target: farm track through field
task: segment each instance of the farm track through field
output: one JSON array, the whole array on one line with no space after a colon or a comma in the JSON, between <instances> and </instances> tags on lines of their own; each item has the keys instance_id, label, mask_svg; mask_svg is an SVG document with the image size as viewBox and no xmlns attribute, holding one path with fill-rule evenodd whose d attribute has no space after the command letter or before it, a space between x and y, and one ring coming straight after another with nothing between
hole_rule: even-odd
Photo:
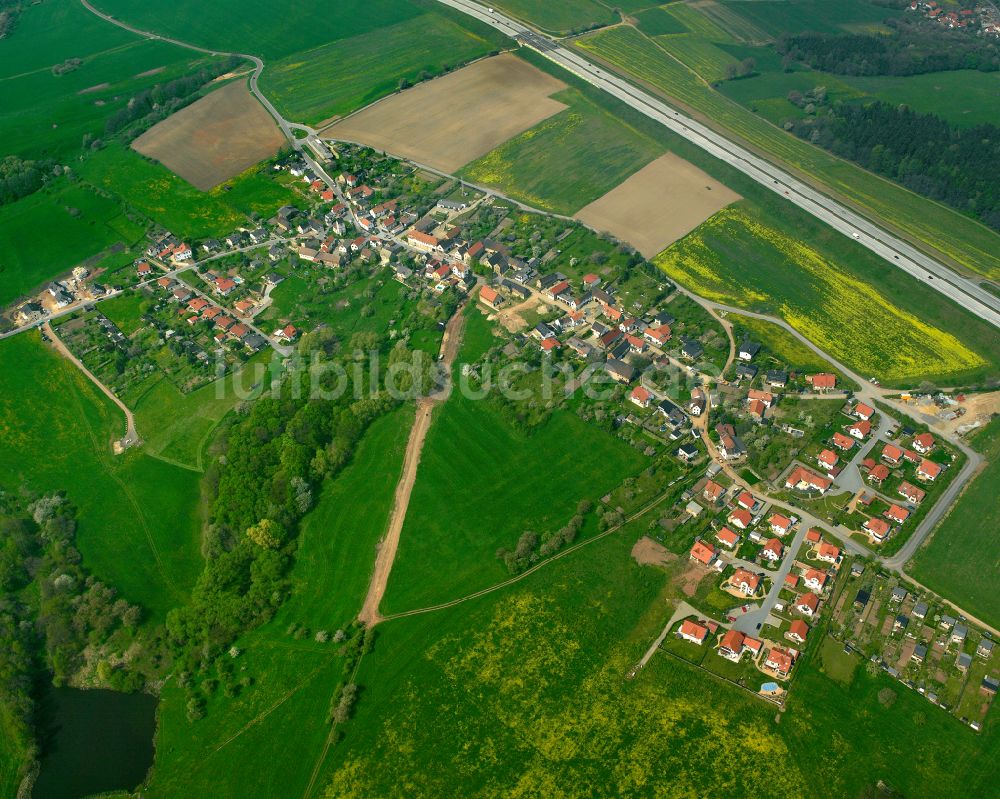
<instances>
[{"instance_id":1,"label":"farm track through field","mask_svg":"<svg viewBox=\"0 0 1000 799\"><path fill-rule=\"evenodd\" d=\"M382 620L379 610L396 554L412 491L417 475L422 449L433 419L434 406L447 399L451 388L450 372L460 346L465 319L463 303L456 311L447 325L441 347L441 362L447 373L445 385L435 393L418 401L416 414L405 452L402 471L397 487L386 534L380 543L369 588L358 618L364 625L373 626Z\"/></svg>"},{"instance_id":2,"label":"farm track through field","mask_svg":"<svg viewBox=\"0 0 1000 799\"><path fill-rule=\"evenodd\" d=\"M69 376L64 375L70 393L79 410L79 417L87 427L87 433L93 443L96 458L103 464L108 477L116 483L127 501L132 507L145 536L148 545L155 561L157 571L165 584L175 596L182 599L183 593L173 580L164 566L162 559L139 503L135 498L127 484L118 475L115 470L115 464L108 459L106 448L101 446L98 437L86 415L79 391L75 387ZM53 336L53 342L60 341Z\"/></svg>"}]
</instances>

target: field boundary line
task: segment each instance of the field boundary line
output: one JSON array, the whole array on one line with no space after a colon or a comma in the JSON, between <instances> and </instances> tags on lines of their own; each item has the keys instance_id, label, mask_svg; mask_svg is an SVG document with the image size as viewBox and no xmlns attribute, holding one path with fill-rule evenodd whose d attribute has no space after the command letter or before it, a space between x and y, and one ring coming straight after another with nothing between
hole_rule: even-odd
<instances>
[{"instance_id":1,"label":"field boundary line","mask_svg":"<svg viewBox=\"0 0 1000 799\"><path fill-rule=\"evenodd\" d=\"M509 579L454 600L436 605L401 612L383 617L380 621L389 621L428 613L449 608L473 599L479 598L512 585L528 577L545 566L597 541L612 535L639 518L663 502L673 492L665 491L641 509L617 525L557 553L515 576Z\"/></svg>"}]
</instances>

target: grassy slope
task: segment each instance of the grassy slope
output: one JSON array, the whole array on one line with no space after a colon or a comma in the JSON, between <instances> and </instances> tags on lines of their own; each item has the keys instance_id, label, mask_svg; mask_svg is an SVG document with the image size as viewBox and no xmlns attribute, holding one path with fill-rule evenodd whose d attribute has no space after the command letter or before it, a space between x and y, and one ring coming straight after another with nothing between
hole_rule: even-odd
<instances>
[{"instance_id":1,"label":"grassy slope","mask_svg":"<svg viewBox=\"0 0 1000 799\"><path fill-rule=\"evenodd\" d=\"M117 202L98 195L88 187L59 180L46 189L11 204L0 206L0 305L5 304L86 259L117 243L132 245L141 238L144 229L125 218ZM79 213L75 215L68 209L76 209Z\"/></svg>"},{"instance_id":2,"label":"grassy slope","mask_svg":"<svg viewBox=\"0 0 1000 799\"><path fill-rule=\"evenodd\" d=\"M428 14L402 21L389 27L327 44L303 54L298 53L276 62L265 71L262 78L262 89L286 117L311 124L348 113L396 90L402 78L415 82L422 70L434 75L482 56L506 43L497 35L478 35L440 14Z\"/></svg>"},{"instance_id":3,"label":"grassy slope","mask_svg":"<svg viewBox=\"0 0 1000 799\"><path fill-rule=\"evenodd\" d=\"M11 34L0 42L0 138L4 143L4 154L44 155L64 158L79 151L83 134L104 135L104 120L126 105L130 97L153 84L168 81L212 60L209 56L164 43L144 40L106 23L84 9L78 0L50 0L36 4L26 4ZM82 58L81 67L62 75L54 75L50 67L69 58Z\"/></svg>"},{"instance_id":4,"label":"grassy slope","mask_svg":"<svg viewBox=\"0 0 1000 799\"><path fill-rule=\"evenodd\" d=\"M751 332L752 340L758 341L788 368L800 373L832 372L839 374L838 385L843 386L846 378L836 369L784 329L772 323L740 315L732 314L727 318L735 325L745 328Z\"/></svg>"},{"instance_id":5,"label":"grassy slope","mask_svg":"<svg viewBox=\"0 0 1000 799\"><path fill-rule=\"evenodd\" d=\"M556 411L548 422L527 436L511 428L488 402L466 399L457 390L437 414L426 440L399 547L382 610L396 612L447 601L510 576L494 556L498 546L513 547L523 530L552 531L569 522L580 499L595 500L644 466L644 459L635 451L566 411ZM490 340L474 332L489 325L479 313L472 313L468 322L473 334L464 344L459 361L474 361ZM449 578L442 581L433 576L445 573Z\"/></svg>"},{"instance_id":6,"label":"grassy slope","mask_svg":"<svg viewBox=\"0 0 1000 799\"><path fill-rule=\"evenodd\" d=\"M328 728L323 722L332 691L342 675L334 644L317 644L311 636L298 641L285 632L292 623L315 629L336 630L354 615L362 603L375 557L375 544L385 530L413 411L404 407L376 421L362 439L352 463L335 479L325 485L317 505L304 522L292 577L292 596L272 622L241 640L240 669L254 678L256 684L235 699L218 696L211 700L207 717L193 726L186 720L184 695L173 682L167 686L161 708L156 760L148 796L281 797L301 795L313 766L311 756L320 749ZM290 740L295 742L294 754L287 749ZM266 764L265 768L247 767L250 763Z\"/></svg>"},{"instance_id":7,"label":"grassy slope","mask_svg":"<svg viewBox=\"0 0 1000 799\"><path fill-rule=\"evenodd\" d=\"M544 30L556 33L567 33L573 30L584 29L596 24L603 25L616 21L617 17L612 13L610 5L602 3L597 0L497 0L496 7L516 17L529 22Z\"/></svg>"},{"instance_id":8,"label":"grassy slope","mask_svg":"<svg viewBox=\"0 0 1000 799\"><path fill-rule=\"evenodd\" d=\"M628 125L578 91L570 89L553 96L570 107L515 137L463 168L461 173L470 180L496 187L518 200L556 213L571 214L609 191L639 169L663 153L664 147L652 137Z\"/></svg>"},{"instance_id":9,"label":"grassy slope","mask_svg":"<svg viewBox=\"0 0 1000 799\"><path fill-rule=\"evenodd\" d=\"M111 455L111 438L121 435L124 423L120 412L73 367L40 342L37 336L24 334L0 344L0 373L3 384L0 402L0 480L9 489L25 488L39 492L63 491L79 509L77 543L86 564L97 576L118 588L127 599L140 603L158 619L183 599L202 567L199 551L198 476L135 451L121 457Z\"/></svg>"},{"instance_id":10,"label":"grassy slope","mask_svg":"<svg viewBox=\"0 0 1000 799\"><path fill-rule=\"evenodd\" d=\"M964 492L957 503L937 528L929 542L920 549L909 567L910 573L917 579L994 626L1000 626L1000 607L995 576L1000 563L1000 548L996 533L1000 526L1000 509L996 496L1000 480L1000 418L996 418L971 442L988 460L987 467Z\"/></svg>"},{"instance_id":11,"label":"grassy slope","mask_svg":"<svg viewBox=\"0 0 1000 799\"><path fill-rule=\"evenodd\" d=\"M771 155L817 177L832 189L895 224L916 238L928 242L970 269L985 275L1000 276L1000 260L997 256L997 234L970 219L866 172L786 133L715 91L691 69L662 49L662 40L655 42L631 27L623 26L580 39L577 44L585 52L599 57L707 116Z\"/></svg>"},{"instance_id":12,"label":"grassy slope","mask_svg":"<svg viewBox=\"0 0 1000 799\"><path fill-rule=\"evenodd\" d=\"M282 189L261 173L251 170L227 183L237 194L237 200L231 204L222 186L206 193L199 191L158 163L147 159L130 149L117 145L112 145L91 156L79 166L79 172L84 179L120 197L130 206L181 237L196 239L223 236L242 224L247 224L246 210L254 210L266 217L293 198L291 191Z\"/></svg>"},{"instance_id":13,"label":"grassy slope","mask_svg":"<svg viewBox=\"0 0 1000 799\"><path fill-rule=\"evenodd\" d=\"M660 653L633 681L624 677L657 633L670 610L663 600L678 593L661 571L637 567L628 556L634 536L624 534L606 539L549 566L513 588L437 613L387 623L374 653L365 660L359 677L364 689L358 712L332 756L337 766L329 791L331 797L390 796L403 784L409 797L450 795L481 796L723 796L733 791L762 796L860 796L864 787L883 779L909 797L966 796L968 791L990 790L990 759L996 756L998 738L992 730L980 737L895 683L860 672L851 688L841 688L808 665L798 679L789 710L776 719L774 708ZM891 684L899 697L890 710L878 705L876 691ZM971 766L958 773L952 766L955 756Z\"/></svg>"}]
</instances>

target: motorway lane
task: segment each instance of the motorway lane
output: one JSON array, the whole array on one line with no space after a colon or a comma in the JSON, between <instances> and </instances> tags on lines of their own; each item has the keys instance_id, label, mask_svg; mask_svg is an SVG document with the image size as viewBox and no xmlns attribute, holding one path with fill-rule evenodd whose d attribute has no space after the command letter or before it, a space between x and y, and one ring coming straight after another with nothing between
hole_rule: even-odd
<instances>
[{"instance_id":1,"label":"motorway lane","mask_svg":"<svg viewBox=\"0 0 1000 799\"><path fill-rule=\"evenodd\" d=\"M623 80L602 70L576 53L559 45L522 24L469 0L438 0L446 5L474 17L533 48L594 86L603 90L707 151L831 226L921 282L939 292L995 326L1000 327L1000 299L984 289L974 281L963 277L906 242L891 235L857 213L845 207L762 159Z\"/></svg>"}]
</instances>

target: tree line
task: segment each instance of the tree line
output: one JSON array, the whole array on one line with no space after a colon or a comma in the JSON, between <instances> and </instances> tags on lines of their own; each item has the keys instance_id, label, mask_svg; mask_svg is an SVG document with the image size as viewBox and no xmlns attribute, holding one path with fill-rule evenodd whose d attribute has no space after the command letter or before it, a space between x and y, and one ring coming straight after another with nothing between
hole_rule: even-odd
<instances>
[{"instance_id":1,"label":"tree line","mask_svg":"<svg viewBox=\"0 0 1000 799\"><path fill-rule=\"evenodd\" d=\"M144 90L131 98L125 106L108 118L105 124L105 134L110 135L125 132L127 136L134 137L157 122L197 99L196 93L211 80L236 69L244 61L237 56L232 56L202 68L196 72Z\"/></svg>"},{"instance_id":2,"label":"tree line","mask_svg":"<svg viewBox=\"0 0 1000 799\"><path fill-rule=\"evenodd\" d=\"M1000 47L996 42L976 37L965 31L952 31L934 23L932 29L918 23L908 23L892 20L896 29L892 34L835 34L806 32L780 37L776 44L777 51L784 56L786 71L795 62L801 62L813 69L837 74L863 76L885 75L902 76L953 70L976 70L987 72L1000 71Z\"/></svg>"},{"instance_id":3,"label":"tree line","mask_svg":"<svg viewBox=\"0 0 1000 799\"><path fill-rule=\"evenodd\" d=\"M787 121L785 127L796 135L892 180L928 198L939 201L976 218L1000 232L1000 182L995 178L1000 160L1000 127L989 124L960 128L935 115L918 113L907 107L877 101L863 104L839 102L816 110L815 116Z\"/></svg>"},{"instance_id":4,"label":"tree line","mask_svg":"<svg viewBox=\"0 0 1000 799\"><path fill-rule=\"evenodd\" d=\"M53 162L46 160L25 160L12 155L0 159L0 206L10 203L29 195L41 188L47 176L51 174L54 167Z\"/></svg>"}]
</instances>

